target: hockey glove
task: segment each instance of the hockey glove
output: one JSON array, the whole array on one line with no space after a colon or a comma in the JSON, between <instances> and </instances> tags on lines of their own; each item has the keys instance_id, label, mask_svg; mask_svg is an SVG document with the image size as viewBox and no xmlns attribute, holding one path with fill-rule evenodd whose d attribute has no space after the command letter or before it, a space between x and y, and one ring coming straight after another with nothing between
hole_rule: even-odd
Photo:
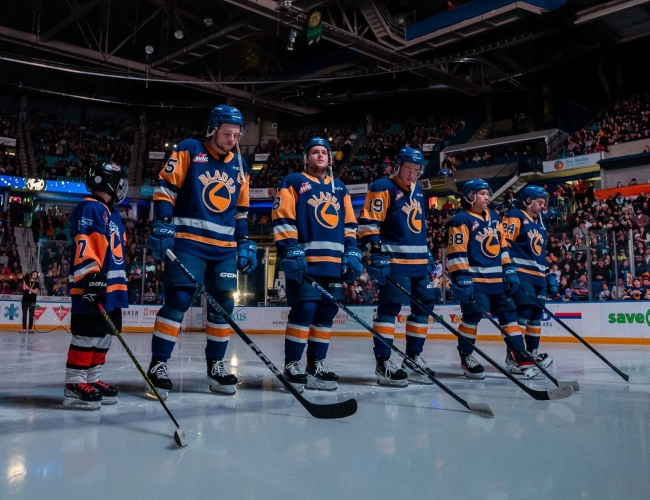
<instances>
[{"instance_id":1,"label":"hockey glove","mask_svg":"<svg viewBox=\"0 0 650 500\"><path fill-rule=\"evenodd\" d=\"M101 304L104 305L107 291L107 278L105 274L101 273L91 273L85 279L85 285L82 300L85 305L93 311L97 311L97 304Z\"/></svg>"},{"instance_id":2,"label":"hockey glove","mask_svg":"<svg viewBox=\"0 0 650 500\"><path fill-rule=\"evenodd\" d=\"M282 269L284 272L286 277L302 284L303 278L302 273L306 270L307 266L304 250L301 247L293 246L287 248L282 262Z\"/></svg>"},{"instance_id":3,"label":"hockey glove","mask_svg":"<svg viewBox=\"0 0 650 500\"><path fill-rule=\"evenodd\" d=\"M560 285L556 273L549 273L546 277L547 286L549 297L555 297L559 293L559 289Z\"/></svg>"},{"instance_id":4,"label":"hockey glove","mask_svg":"<svg viewBox=\"0 0 650 500\"><path fill-rule=\"evenodd\" d=\"M435 272L436 264L434 259L430 251L428 251L427 273L430 277Z\"/></svg>"},{"instance_id":5,"label":"hockey glove","mask_svg":"<svg viewBox=\"0 0 650 500\"><path fill-rule=\"evenodd\" d=\"M362 252L357 248L349 248L345 250L341 263L342 266L341 275L344 280L351 281L357 279L363 271L362 256Z\"/></svg>"},{"instance_id":6,"label":"hockey glove","mask_svg":"<svg viewBox=\"0 0 650 500\"><path fill-rule=\"evenodd\" d=\"M458 276L456 279L451 281L452 294L459 301L464 303L469 304L473 297L473 282L470 276Z\"/></svg>"},{"instance_id":7,"label":"hockey glove","mask_svg":"<svg viewBox=\"0 0 650 500\"><path fill-rule=\"evenodd\" d=\"M374 254L369 257L369 263L367 267L367 270L369 278L377 281L379 285L384 285L386 282L386 277L388 277L390 273L390 257L385 254Z\"/></svg>"},{"instance_id":8,"label":"hockey glove","mask_svg":"<svg viewBox=\"0 0 650 500\"><path fill-rule=\"evenodd\" d=\"M247 275L253 272L257 265L257 247L256 243L248 239L242 239L238 241L237 251L238 255L237 264L238 269L242 274Z\"/></svg>"},{"instance_id":9,"label":"hockey glove","mask_svg":"<svg viewBox=\"0 0 650 500\"><path fill-rule=\"evenodd\" d=\"M161 220L155 220L151 226L151 231L147 240L147 247L152 253L155 259L164 259L166 250L173 248L174 244L175 225Z\"/></svg>"},{"instance_id":10,"label":"hockey glove","mask_svg":"<svg viewBox=\"0 0 650 500\"><path fill-rule=\"evenodd\" d=\"M506 294L510 297L514 295L519 286L520 282L518 277L517 272L515 267L511 265L503 266L503 283Z\"/></svg>"}]
</instances>

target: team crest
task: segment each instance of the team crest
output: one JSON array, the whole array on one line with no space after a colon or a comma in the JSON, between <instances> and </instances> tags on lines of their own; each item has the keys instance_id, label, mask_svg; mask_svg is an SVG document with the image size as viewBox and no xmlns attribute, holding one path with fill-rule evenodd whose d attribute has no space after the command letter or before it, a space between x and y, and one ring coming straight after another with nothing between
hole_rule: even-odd
<instances>
[{"instance_id":1,"label":"team crest","mask_svg":"<svg viewBox=\"0 0 650 500\"><path fill-rule=\"evenodd\" d=\"M402 207L402 211L404 211L407 215L407 225L409 229L414 233L419 234L422 229L422 221L419 216L422 212L420 202L416 200L412 200L410 203L408 202Z\"/></svg>"},{"instance_id":2,"label":"team crest","mask_svg":"<svg viewBox=\"0 0 650 500\"><path fill-rule=\"evenodd\" d=\"M480 244L481 250L486 257L491 258L495 258L499 256L501 249L499 239L499 233L497 229L488 227L476 234L476 239Z\"/></svg>"},{"instance_id":3,"label":"team crest","mask_svg":"<svg viewBox=\"0 0 650 500\"><path fill-rule=\"evenodd\" d=\"M299 194L302 194L311 190L312 189L312 185L308 182L303 182L299 190Z\"/></svg>"},{"instance_id":4,"label":"team crest","mask_svg":"<svg viewBox=\"0 0 650 500\"><path fill-rule=\"evenodd\" d=\"M220 213L226 210L230 205L232 197L236 190L234 179L229 176L227 172L222 172L215 170L213 175L208 172L199 176L199 180L203 183L204 187L202 194L202 198L205 205L212 212Z\"/></svg>"},{"instance_id":5,"label":"team crest","mask_svg":"<svg viewBox=\"0 0 650 500\"><path fill-rule=\"evenodd\" d=\"M544 239L542 234L536 229L535 229L528 232L527 235L529 239L530 245L533 252L536 256L541 256L543 252Z\"/></svg>"},{"instance_id":6,"label":"team crest","mask_svg":"<svg viewBox=\"0 0 650 500\"><path fill-rule=\"evenodd\" d=\"M340 205L336 197L329 193L325 193L321 192L318 197L315 193L308 201L308 204L314 207L314 215L316 220L323 226L328 229L333 229L338 226Z\"/></svg>"}]
</instances>

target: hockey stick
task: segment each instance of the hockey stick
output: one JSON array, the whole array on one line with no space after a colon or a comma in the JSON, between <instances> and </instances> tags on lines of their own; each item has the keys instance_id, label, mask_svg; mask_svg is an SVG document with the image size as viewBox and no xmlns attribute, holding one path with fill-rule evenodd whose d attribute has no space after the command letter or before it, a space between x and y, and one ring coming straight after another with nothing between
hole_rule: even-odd
<instances>
[{"instance_id":1,"label":"hockey stick","mask_svg":"<svg viewBox=\"0 0 650 500\"><path fill-rule=\"evenodd\" d=\"M471 303L507 338L511 340L513 346L515 346L517 351L536 366L552 383L558 387L569 385L571 386L574 392L576 392L580 389L578 381L562 381L558 382L549 372L536 361L533 355L528 352L525 348L523 349L512 341L511 335L490 315L474 300L472 298Z\"/></svg>"},{"instance_id":2,"label":"hockey stick","mask_svg":"<svg viewBox=\"0 0 650 500\"><path fill-rule=\"evenodd\" d=\"M521 382L509 373L502 367L480 349L463 336L443 319L437 316L431 311L427 309L425 305L398 283L393 280L388 276L386 280L404 293L415 304L424 312L433 318L459 339L467 345L472 347L476 352L514 383L533 398L537 400L555 400L567 398L574 392L570 385L550 390L551 391L532 389Z\"/></svg>"},{"instance_id":3,"label":"hockey stick","mask_svg":"<svg viewBox=\"0 0 650 500\"><path fill-rule=\"evenodd\" d=\"M303 272L303 278L332 302L354 319L385 345L405 359L405 362L410 369L425 375L434 383L459 403L474 413L486 417L494 417L494 413L487 404L479 403L470 403L464 400L433 376L433 372L427 366L423 369L417 365L404 353L392 344L387 342L380 334L346 306L338 300L320 285L311 277Z\"/></svg>"},{"instance_id":4,"label":"hockey stick","mask_svg":"<svg viewBox=\"0 0 650 500\"><path fill-rule=\"evenodd\" d=\"M534 301L553 319L570 333L594 354L599 358L627 382L635 384L649 384L650 380L645 377L630 375L624 373L610 362L586 341L549 310L544 304L540 302L527 291L523 290L526 295Z\"/></svg>"},{"instance_id":5,"label":"hockey stick","mask_svg":"<svg viewBox=\"0 0 650 500\"><path fill-rule=\"evenodd\" d=\"M212 306L228 323L244 342L249 346L286 388L303 406L313 417L321 419L327 419L344 418L353 415L357 409L357 401L353 399L331 404L319 404L313 403L305 399L268 358L264 354L211 295L194 277L186 267L181 263L170 249L166 249L166 254L169 259L176 264L187 277Z\"/></svg>"},{"instance_id":6,"label":"hockey stick","mask_svg":"<svg viewBox=\"0 0 650 500\"><path fill-rule=\"evenodd\" d=\"M140 373L152 390L156 397L176 426L176 430L174 433L174 440L179 446L184 447L189 444L184 431L180 427L177 421L161 397L155 386L152 383L121 335L119 331L113 323L102 305L98 303L97 307L104 318L106 322L120 342L130 358Z\"/></svg>"}]
</instances>

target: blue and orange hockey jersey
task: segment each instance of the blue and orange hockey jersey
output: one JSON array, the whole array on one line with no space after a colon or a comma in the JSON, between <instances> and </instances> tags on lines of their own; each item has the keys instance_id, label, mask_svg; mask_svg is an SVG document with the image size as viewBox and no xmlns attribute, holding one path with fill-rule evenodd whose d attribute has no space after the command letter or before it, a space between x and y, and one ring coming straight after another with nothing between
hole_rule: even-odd
<instances>
[{"instance_id":1,"label":"blue and orange hockey jersey","mask_svg":"<svg viewBox=\"0 0 650 500\"><path fill-rule=\"evenodd\" d=\"M461 275L466 275L472 277L474 289L487 294L504 294L502 279L502 266L511 263L508 249L502 246L502 228L497 213L489 209L481 215L466 211L456 214L448 224L447 265L453 279Z\"/></svg>"},{"instance_id":2,"label":"blue and orange hockey jersey","mask_svg":"<svg viewBox=\"0 0 650 500\"><path fill-rule=\"evenodd\" d=\"M192 139L187 139L176 145L169 159L159 175L158 184L154 192L154 208L156 218L171 218L176 227L175 240L175 249L208 260L222 260L235 258L238 240L248 236L247 219L249 205L249 176L247 164L242 160L246 182L242 181L237 155L230 152L223 159L208 144Z\"/></svg>"},{"instance_id":3,"label":"blue and orange hockey jersey","mask_svg":"<svg viewBox=\"0 0 650 500\"><path fill-rule=\"evenodd\" d=\"M341 273L341 258L346 248L357 248L356 236L357 232L357 222L352 208L351 199L346 187L340 180L334 180L335 192L332 191L330 176L321 180L306 173L292 173L285 178L279 190L273 206L272 215L275 243L279 254L283 256L287 247L299 246L304 248L307 264L307 272L312 275L339 277Z\"/></svg>"},{"instance_id":4,"label":"blue and orange hockey jersey","mask_svg":"<svg viewBox=\"0 0 650 500\"><path fill-rule=\"evenodd\" d=\"M366 196L364 208L359 219L359 234L363 244L381 241L383 252L391 256L391 271L404 276L419 277L426 275L429 252L427 245L426 224L426 209L421 187L415 182L412 198L410 187L404 185L396 178L382 178L372 183Z\"/></svg>"},{"instance_id":5,"label":"blue and orange hockey jersey","mask_svg":"<svg viewBox=\"0 0 650 500\"><path fill-rule=\"evenodd\" d=\"M94 198L85 198L71 213L70 218L71 236L72 240L70 260L70 291L72 303L72 313L90 314L98 311L88 309L82 300L84 289L84 278L91 273L104 273L107 277L107 293L104 307L107 312L117 308L128 307L128 299L125 254L124 249L126 241L125 231L119 212L116 208L111 212L105 204Z\"/></svg>"},{"instance_id":6,"label":"blue and orange hockey jersey","mask_svg":"<svg viewBox=\"0 0 650 500\"><path fill-rule=\"evenodd\" d=\"M538 286L547 286L545 277L547 268L546 255L547 230L540 216L534 219L520 209L512 209L507 212L502 220L503 228L503 240L504 246L508 247L511 260L516 267L520 279L524 279Z\"/></svg>"}]
</instances>

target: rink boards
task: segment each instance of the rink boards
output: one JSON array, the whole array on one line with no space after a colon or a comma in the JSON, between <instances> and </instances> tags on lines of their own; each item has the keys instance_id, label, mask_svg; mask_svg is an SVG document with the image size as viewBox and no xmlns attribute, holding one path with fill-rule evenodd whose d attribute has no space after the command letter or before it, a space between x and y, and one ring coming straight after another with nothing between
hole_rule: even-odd
<instances>
[{"instance_id":1,"label":"rink boards","mask_svg":"<svg viewBox=\"0 0 650 500\"><path fill-rule=\"evenodd\" d=\"M614 343L650 344L650 301L622 301L618 302L587 302L549 303L548 308L578 334L595 342ZM282 334L287 324L289 307L235 307L232 318L248 333ZM35 315L36 327L41 331L61 326L68 328L70 323L70 302L64 299L45 297L38 301ZM123 329L128 332L151 332L159 306L137 305L123 311ZM19 299L8 300L6 295L0 298L0 328L14 330L22 328L22 311ZM336 335L370 336L368 332L343 311L335 317L333 329ZM543 318L543 335L558 341L576 340L554 320L545 314ZM458 327L462 318L460 305L436 305L436 313L453 326ZM189 331L200 331L204 326L201 308L193 308L185 317L183 328ZM482 321L479 327L479 335L485 340L501 340L496 328L487 321ZM453 339L445 328L430 319L429 337ZM354 313L371 325L376 307L353 307ZM398 318L396 334L403 335L409 308L404 306Z\"/></svg>"}]
</instances>

